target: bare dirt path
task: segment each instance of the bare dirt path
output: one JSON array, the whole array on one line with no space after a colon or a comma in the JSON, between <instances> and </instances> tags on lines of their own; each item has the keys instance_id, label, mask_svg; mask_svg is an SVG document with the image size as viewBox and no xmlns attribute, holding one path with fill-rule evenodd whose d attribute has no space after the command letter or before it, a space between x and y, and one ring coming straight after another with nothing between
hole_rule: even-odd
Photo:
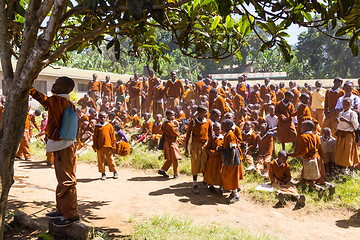
<instances>
[{"instance_id":1,"label":"bare dirt path","mask_svg":"<svg viewBox=\"0 0 360 240\"><path fill-rule=\"evenodd\" d=\"M233 205L227 205L224 197L215 196L204 190L198 195L192 194L191 189L190 177L182 176L178 179L171 179L167 180L157 175L156 170L138 170L126 168L118 168L119 179L115 180L109 177L106 181L100 181L98 172L95 164L79 164L77 169L79 206L82 219L85 223L106 230L113 237L132 234L132 221L145 219L157 214L167 214L189 218L200 224L219 223L233 228L241 227L255 233L269 233L285 239L360 239L360 226L359 213L328 210L310 211L306 208L292 212L293 204L291 203L283 209L275 209L268 205L259 204L247 198L244 194L240 194L241 200ZM56 180L54 174L54 170L46 167L44 163L36 162L15 161L15 183L10 191L9 202L10 209L18 209L44 221L44 214L52 210L54 206Z\"/></svg>"}]
</instances>

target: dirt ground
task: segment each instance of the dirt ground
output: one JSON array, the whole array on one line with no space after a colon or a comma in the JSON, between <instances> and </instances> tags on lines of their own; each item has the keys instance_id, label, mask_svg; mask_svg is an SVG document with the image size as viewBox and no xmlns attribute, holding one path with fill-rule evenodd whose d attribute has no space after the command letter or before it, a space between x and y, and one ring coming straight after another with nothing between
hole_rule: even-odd
<instances>
[{"instance_id":1,"label":"dirt ground","mask_svg":"<svg viewBox=\"0 0 360 240\"><path fill-rule=\"evenodd\" d=\"M126 168L118 168L119 179L114 180L109 172L107 181L101 181L95 164L83 164L78 165L77 173L79 209L83 222L105 230L110 236L119 237L131 234L133 223L150 217L157 214L167 214L189 218L200 224L216 223L226 225L233 228L242 227L253 233L268 233L284 239L360 239L360 212L356 212L327 210L311 211L305 207L301 210L293 211L294 203L289 203L284 209L275 209L271 206L256 203L240 192L240 201L232 205L226 204L225 197L220 197L211 194L207 191L202 189L199 195L193 194L191 190L191 177L181 175L179 179L166 179L157 175L156 170L138 170ZM9 197L9 209L23 211L41 221L46 222L44 215L53 209L54 205L56 181L54 170L46 167L44 163L33 161L34 162L15 161L15 183L11 189Z\"/></svg>"}]
</instances>

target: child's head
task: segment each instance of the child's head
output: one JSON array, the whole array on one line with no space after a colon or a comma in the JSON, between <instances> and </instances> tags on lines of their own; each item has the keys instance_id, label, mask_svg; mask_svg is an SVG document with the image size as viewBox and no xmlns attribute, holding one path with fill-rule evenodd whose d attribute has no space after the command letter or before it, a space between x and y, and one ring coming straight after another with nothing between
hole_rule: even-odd
<instances>
[{"instance_id":1,"label":"child's head","mask_svg":"<svg viewBox=\"0 0 360 240\"><path fill-rule=\"evenodd\" d=\"M110 76L108 75L106 75L105 80L107 84L110 80Z\"/></svg>"},{"instance_id":2,"label":"child's head","mask_svg":"<svg viewBox=\"0 0 360 240\"><path fill-rule=\"evenodd\" d=\"M117 83L118 87L119 86L123 84L122 80L118 80Z\"/></svg>"},{"instance_id":3,"label":"child's head","mask_svg":"<svg viewBox=\"0 0 360 240\"><path fill-rule=\"evenodd\" d=\"M90 117L95 118L97 115L97 113L95 109L94 108L90 108L89 111Z\"/></svg>"},{"instance_id":4,"label":"child's head","mask_svg":"<svg viewBox=\"0 0 360 240\"><path fill-rule=\"evenodd\" d=\"M131 111L131 116L135 116L138 112L138 110L136 108L132 108Z\"/></svg>"},{"instance_id":5,"label":"child's head","mask_svg":"<svg viewBox=\"0 0 360 240\"><path fill-rule=\"evenodd\" d=\"M254 110L259 110L260 108L260 104L259 103L255 103L252 108Z\"/></svg>"},{"instance_id":6,"label":"child's head","mask_svg":"<svg viewBox=\"0 0 360 240\"><path fill-rule=\"evenodd\" d=\"M80 114L82 113L80 108L76 108L75 111L78 116L82 115Z\"/></svg>"},{"instance_id":7,"label":"child's head","mask_svg":"<svg viewBox=\"0 0 360 240\"><path fill-rule=\"evenodd\" d=\"M308 94L306 93L302 93L300 96L299 101L300 99L301 103L306 104L308 104L310 100L310 98Z\"/></svg>"},{"instance_id":8,"label":"child's head","mask_svg":"<svg viewBox=\"0 0 360 240\"><path fill-rule=\"evenodd\" d=\"M68 94L74 89L75 85L74 81L71 78L67 77L58 77L52 87L51 92L55 94Z\"/></svg>"},{"instance_id":9,"label":"child's head","mask_svg":"<svg viewBox=\"0 0 360 240\"><path fill-rule=\"evenodd\" d=\"M277 160L279 165L280 165L284 164L287 160L288 156L287 157L287 152L284 150L282 150L278 152L278 160Z\"/></svg>"},{"instance_id":10,"label":"child's head","mask_svg":"<svg viewBox=\"0 0 360 240\"><path fill-rule=\"evenodd\" d=\"M345 110L345 111L350 109L352 104L352 99L349 97L345 97L343 100L343 110Z\"/></svg>"},{"instance_id":11,"label":"child's head","mask_svg":"<svg viewBox=\"0 0 360 240\"><path fill-rule=\"evenodd\" d=\"M336 79L335 77L333 83L334 85L335 90L336 89L341 87L343 82L343 79L340 77L336 77Z\"/></svg>"},{"instance_id":12,"label":"child's head","mask_svg":"<svg viewBox=\"0 0 360 240\"><path fill-rule=\"evenodd\" d=\"M217 90L213 88L210 90L210 98L213 99L217 98L218 94Z\"/></svg>"},{"instance_id":13,"label":"child's head","mask_svg":"<svg viewBox=\"0 0 360 240\"><path fill-rule=\"evenodd\" d=\"M199 105L197 109L198 114L198 118L202 120L203 119L206 117L207 113L207 108L205 106L201 105Z\"/></svg>"},{"instance_id":14,"label":"child's head","mask_svg":"<svg viewBox=\"0 0 360 240\"><path fill-rule=\"evenodd\" d=\"M86 130L89 126L90 122L89 124L89 121L84 121L81 126L82 129Z\"/></svg>"},{"instance_id":15,"label":"child's head","mask_svg":"<svg viewBox=\"0 0 360 240\"><path fill-rule=\"evenodd\" d=\"M265 78L264 80L264 84L267 86L270 82L270 79L269 78Z\"/></svg>"},{"instance_id":16,"label":"child's head","mask_svg":"<svg viewBox=\"0 0 360 240\"><path fill-rule=\"evenodd\" d=\"M181 105L177 105L176 107L175 105L175 111L176 113L180 113L182 110L182 106Z\"/></svg>"},{"instance_id":17,"label":"child's head","mask_svg":"<svg viewBox=\"0 0 360 240\"><path fill-rule=\"evenodd\" d=\"M161 114L157 114L155 117L155 121L156 123L160 123L162 120L162 115Z\"/></svg>"},{"instance_id":18,"label":"child's head","mask_svg":"<svg viewBox=\"0 0 360 240\"><path fill-rule=\"evenodd\" d=\"M165 113L168 120L174 120L175 118L175 112L171 110L166 110L166 113Z\"/></svg>"},{"instance_id":19,"label":"child's head","mask_svg":"<svg viewBox=\"0 0 360 240\"><path fill-rule=\"evenodd\" d=\"M284 101L289 102L291 102L293 100L294 96L294 95L291 91L287 91L286 90L285 95Z\"/></svg>"},{"instance_id":20,"label":"child's head","mask_svg":"<svg viewBox=\"0 0 360 240\"><path fill-rule=\"evenodd\" d=\"M315 82L315 87L318 89L322 87L322 82L318 80L318 81Z\"/></svg>"},{"instance_id":21,"label":"child's head","mask_svg":"<svg viewBox=\"0 0 360 240\"><path fill-rule=\"evenodd\" d=\"M232 128L232 127L234 123L233 121L229 119L225 119L224 121L223 119L221 126L221 130L225 133L233 129Z\"/></svg>"},{"instance_id":22,"label":"child's head","mask_svg":"<svg viewBox=\"0 0 360 240\"><path fill-rule=\"evenodd\" d=\"M108 115L109 120L111 121L115 119L116 114L114 112L110 112Z\"/></svg>"},{"instance_id":23,"label":"child's head","mask_svg":"<svg viewBox=\"0 0 360 240\"><path fill-rule=\"evenodd\" d=\"M347 81L344 85L343 90L344 88L345 94L351 94L352 91L354 87L352 82L351 81Z\"/></svg>"},{"instance_id":24,"label":"child's head","mask_svg":"<svg viewBox=\"0 0 360 240\"><path fill-rule=\"evenodd\" d=\"M109 102L109 96L104 96L103 99L103 103L105 103Z\"/></svg>"},{"instance_id":25,"label":"child's head","mask_svg":"<svg viewBox=\"0 0 360 240\"><path fill-rule=\"evenodd\" d=\"M290 81L289 83L289 87L292 88L296 87L296 83L294 81Z\"/></svg>"},{"instance_id":26,"label":"child's head","mask_svg":"<svg viewBox=\"0 0 360 240\"><path fill-rule=\"evenodd\" d=\"M147 121L151 118L151 114L147 112L147 113L144 114L144 120Z\"/></svg>"},{"instance_id":27,"label":"child's head","mask_svg":"<svg viewBox=\"0 0 360 240\"><path fill-rule=\"evenodd\" d=\"M47 112L43 112L42 114L42 118L45 119L47 119L48 115Z\"/></svg>"},{"instance_id":28,"label":"child's head","mask_svg":"<svg viewBox=\"0 0 360 240\"><path fill-rule=\"evenodd\" d=\"M234 115L233 113L229 112L227 112L224 117L226 118L224 119L229 119L233 121L234 121L235 116Z\"/></svg>"},{"instance_id":29,"label":"child's head","mask_svg":"<svg viewBox=\"0 0 360 240\"><path fill-rule=\"evenodd\" d=\"M37 117L41 115L41 110L37 109L37 111L36 109L34 113L35 115Z\"/></svg>"},{"instance_id":30,"label":"child's head","mask_svg":"<svg viewBox=\"0 0 360 240\"><path fill-rule=\"evenodd\" d=\"M275 106L274 105L270 105L268 108L269 113L272 117L275 113Z\"/></svg>"},{"instance_id":31,"label":"child's head","mask_svg":"<svg viewBox=\"0 0 360 240\"><path fill-rule=\"evenodd\" d=\"M97 122L97 120L95 119L91 119L89 125L89 127L93 129L95 126Z\"/></svg>"},{"instance_id":32,"label":"child's head","mask_svg":"<svg viewBox=\"0 0 360 240\"><path fill-rule=\"evenodd\" d=\"M114 131L117 132L122 129L121 126L122 125L116 124L114 126Z\"/></svg>"},{"instance_id":33,"label":"child's head","mask_svg":"<svg viewBox=\"0 0 360 240\"><path fill-rule=\"evenodd\" d=\"M205 95L201 95L200 98L201 103L202 102L206 102L207 100L207 96Z\"/></svg>"},{"instance_id":34,"label":"child's head","mask_svg":"<svg viewBox=\"0 0 360 240\"><path fill-rule=\"evenodd\" d=\"M269 129L269 125L266 123L262 123L260 126L259 132L260 130L261 135L263 135L267 133Z\"/></svg>"},{"instance_id":35,"label":"child's head","mask_svg":"<svg viewBox=\"0 0 360 240\"><path fill-rule=\"evenodd\" d=\"M285 83L284 82L280 82L279 85L280 90L281 89L285 87Z\"/></svg>"},{"instance_id":36,"label":"child's head","mask_svg":"<svg viewBox=\"0 0 360 240\"><path fill-rule=\"evenodd\" d=\"M235 96L237 92L235 87L232 87L231 90L230 90L232 95Z\"/></svg>"},{"instance_id":37,"label":"child's head","mask_svg":"<svg viewBox=\"0 0 360 240\"><path fill-rule=\"evenodd\" d=\"M265 94L265 98L264 96L265 103L266 103L270 102L271 98L271 95L269 94Z\"/></svg>"},{"instance_id":38,"label":"child's head","mask_svg":"<svg viewBox=\"0 0 360 240\"><path fill-rule=\"evenodd\" d=\"M214 122L219 122L221 117L221 113L220 110L216 109L212 109L210 113L210 119Z\"/></svg>"},{"instance_id":39,"label":"child's head","mask_svg":"<svg viewBox=\"0 0 360 240\"><path fill-rule=\"evenodd\" d=\"M252 128L252 122L248 121L247 120L244 124L244 128L243 126L245 133L248 133Z\"/></svg>"},{"instance_id":40,"label":"child's head","mask_svg":"<svg viewBox=\"0 0 360 240\"><path fill-rule=\"evenodd\" d=\"M259 116L259 111L257 110L253 110L251 114L251 116L254 120L258 120Z\"/></svg>"},{"instance_id":41,"label":"child's head","mask_svg":"<svg viewBox=\"0 0 360 240\"><path fill-rule=\"evenodd\" d=\"M223 88L227 87L227 85L228 81L226 80L222 80L221 85L222 83L222 87L225 87Z\"/></svg>"},{"instance_id":42,"label":"child's head","mask_svg":"<svg viewBox=\"0 0 360 240\"><path fill-rule=\"evenodd\" d=\"M301 132L303 133L309 131L313 131L315 125L314 125L313 121L309 120L306 120L302 122L301 127Z\"/></svg>"},{"instance_id":43,"label":"child's head","mask_svg":"<svg viewBox=\"0 0 360 240\"><path fill-rule=\"evenodd\" d=\"M326 127L324 128L323 128L322 132L322 136L326 138L329 138L331 135L331 129L327 127Z\"/></svg>"},{"instance_id":44,"label":"child's head","mask_svg":"<svg viewBox=\"0 0 360 240\"><path fill-rule=\"evenodd\" d=\"M270 84L270 89L271 91L275 91L276 90L276 86L274 84Z\"/></svg>"},{"instance_id":45,"label":"child's head","mask_svg":"<svg viewBox=\"0 0 360 240\"><path fill-rule=\"evenodd\" d=\"M260 86L257 84L256 83L253 87L253 89L256 93L258 91Z\"/></svg>"},{"instance_id":46,"label":"child's head","mask_svg":"<svg viewBox=\"0 0 360 240\"><path fill-rule=\"evenodd\" d=\"M103 111L99 113L99 122L102 124L104 124L107 118L107 113L104 111Z\"/></svg>"},{"instance_id":47,"label":"child's head","mask_svg":"<svg viewBox=\"0 0 360 240\"><path fill-rule=\"evenodd\" d=\"M217 122L216 121L213 125L213 131L216 136L219 136L221 132L221 124Z\"/></svg>"},{"instance_id":48,"label":"child's head","mask_svg":"<svg viewBox=\"0 0 360 240\"><path fill-rule=\"evenodd\" d=\"M196 100L192 99L189 101L189 105L191 108L191 106L195 105L195 101Z\"/></svg>"}]
</instances>

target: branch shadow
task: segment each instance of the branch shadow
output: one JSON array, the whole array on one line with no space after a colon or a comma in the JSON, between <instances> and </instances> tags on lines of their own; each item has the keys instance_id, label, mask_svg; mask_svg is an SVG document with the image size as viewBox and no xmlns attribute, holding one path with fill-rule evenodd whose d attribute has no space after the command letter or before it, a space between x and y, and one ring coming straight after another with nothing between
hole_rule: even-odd
<instances>
[{"instance_id":1,"label":"branch shadow","mask_svg":"<svg viewBox=\"0 0 360 240\"><path fill-rule=\"evenodd\" d=\"M20 163L19 167L25 169L52 169L47 165L46 161L20 161Z\"/></svg>"},{"instance_id":2,"label":"branch shadow","mask_svg":"<svg viewBox=\"0 0 360 240\"><path fill-rule=\"evenodd\" d=\"M100 181L102 180L98 177L96 178L77 178L77 182L80 183L88 183L96 181Z\"/></svg>"},{"instance_id":3,"label":"branch shadow","mask_svg":"<svg viewBox=\"0 0 360 240\"><path fill-rule=\"evenodd\" d=\"M203 205L210 205L227 204L227 202L225 196L219 196L215 194L210 192L209 190L203 189L201 187L199 195L192 192L192 183L190 182L183 182L185 183L181 183L169 186L169 187L154 191L149 193L150 196L159 196L169 194L173 194L178 197L180 202L186 203L190 202L192 204L200 206Z\"/></svg>"},{"instance_id":4,"label":"branch shadow","mask_svg":"<svg viewBox=\"0 0 360 240\"><path fill-rule=\"evenodd\" d=\"M337 220L335 225L341 228L348 228L352 227L356 228L360 228L360 210L357 210L355 214L350 217L349 219L345 220Z\"/></svg>"},{"instance_id":5,"label":"branch shadow","mask_svg":"<svg viewBox=\"0 0 360 240\"><path fill-rule=\"evenodd\" d=\"M144 177L133 177L126 180L131 181L135 181L133 182L140 181L144 181L142 182L151 181L168 181L173 179L161 176L146 176Z\"/></svg>"}]
</instances>

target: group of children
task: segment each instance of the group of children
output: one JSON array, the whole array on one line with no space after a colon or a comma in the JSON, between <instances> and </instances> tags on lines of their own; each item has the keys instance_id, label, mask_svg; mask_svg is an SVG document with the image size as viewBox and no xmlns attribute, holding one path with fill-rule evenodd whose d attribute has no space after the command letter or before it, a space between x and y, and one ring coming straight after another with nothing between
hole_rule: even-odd
<instances>
[{"instance_id":1,"label":"group of children","mask_svg":"<svg viewBox=\"0 0 360 240\"><path fill-rule=\"evenodd\" d=\"M271 183L276 189L279 200L276 206L281 207L285 205L284 195L291 195L297 202L296 207L304 207L305 197L299 194L295 186L291 181L290 167L287 161L288 157L300 157L303 167L300 180L319 191L319 196L323 195L327 186L330 195L334 193L336 187L325 180L339 173L352 174L358 163L356 132L359 126L358 117L359 92L355 90L352 82L345 82L344 91L340 89L344 80L335 77L333 87L328 90L323 89L320 81L316 82L314 91L310 86L299 90L295 82L290 81L288 91L283 83L271 84L269 79L265 79L264 85L255 84L251 90L245 75L239 76L237 87L232 87L228 81L222 81L221 86L209 76L204 80L200 74L197 82L191 85L187 79L183 82L176 78L176 73L172 71L170 80L162 82L152 70L148 79L137 74L125 84L118 80L116 88L110 87L109 79L101 85L95 76L89 83L89 92L76 103L78 106L75 111L78 117L79 127L76 144L78 151L87 151L91 146L98 156L98 168L102 180L106 180L105 167L106 163L114 179L118 178L114 161L113 154L124 156L130 154L130 143L147 143L151 147L156 149L160 143L165 159L164 165L157 173L168 178L167 170L173 165L174 179L179 177L178 162L182 157L180 149L184 147L186 156L190 155L193 180L192 192L199 194L198 174L203 175L202 188L221 195L230 190L228 202L233 203L239 201L239 181L244 178L244 172L248 170L270 179ZM275 142L281 143L283 149L276 154L274 148ZM286 153L285 143L292 143L293 153ZM42 133L47 121L44 115L40 129ZM28 158L21 145L18 152ZM24 142L28 141L27 127L25 127ZM97 89L93 86L105 86L106 91ZM29 113L27 124L32 120ZM50 136L45 132L47 142ZM55 156L48 156L50 162ZM35 94L34 99L39 99Z\"/></svg>"}]
</instances>

